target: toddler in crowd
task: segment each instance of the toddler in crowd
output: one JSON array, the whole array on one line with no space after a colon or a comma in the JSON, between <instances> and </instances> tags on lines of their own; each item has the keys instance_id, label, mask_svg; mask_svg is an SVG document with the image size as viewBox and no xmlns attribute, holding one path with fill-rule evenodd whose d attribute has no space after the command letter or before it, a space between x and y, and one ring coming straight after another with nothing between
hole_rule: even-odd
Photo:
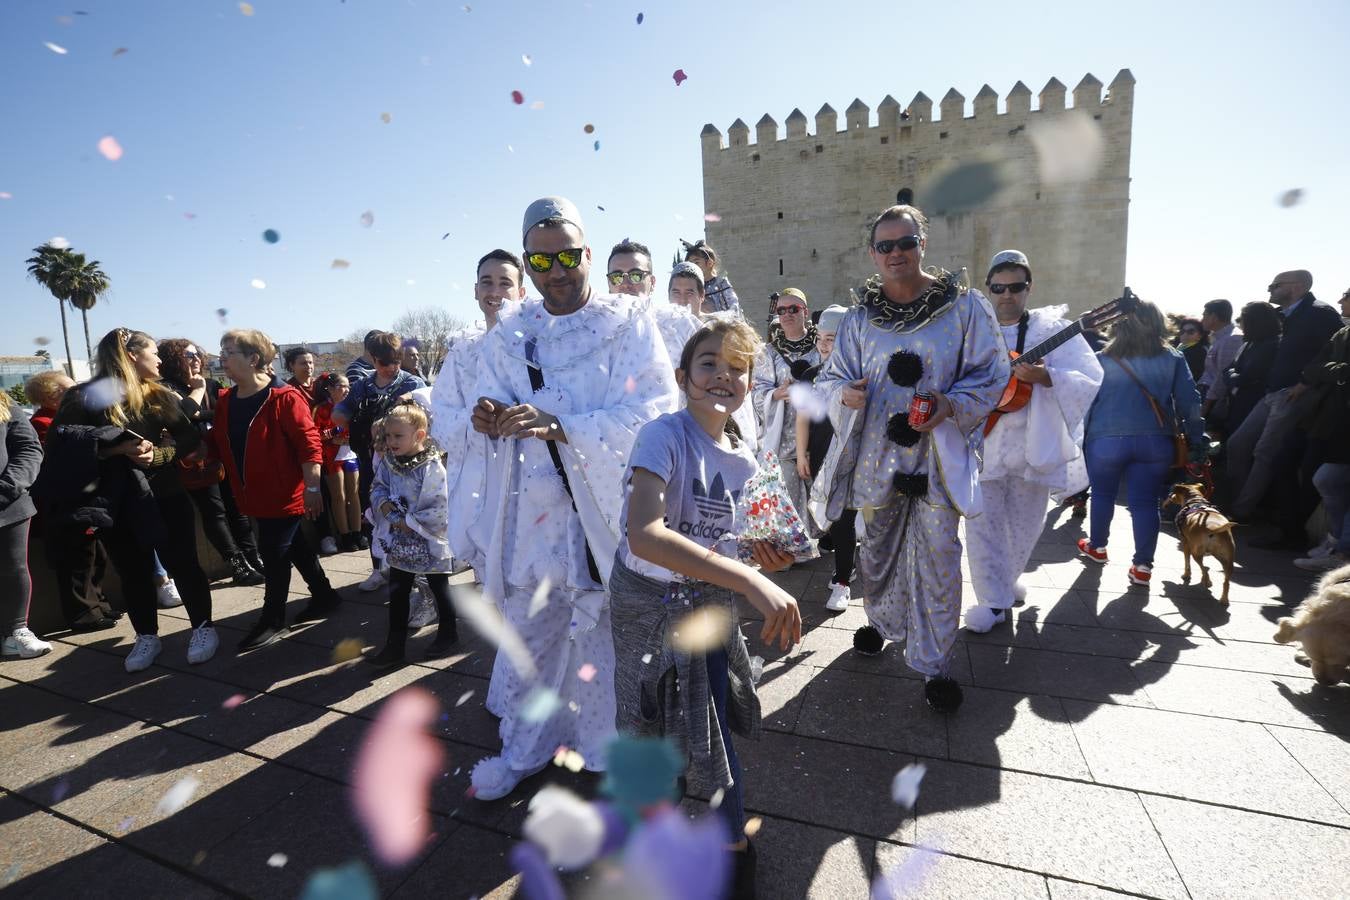
<instances>
[{"instance_id":1,"label":"toddler in crowd","mask_svg":"<svg viewBox=\"0 0 1350 900\"><path fill-rule=\"evenodd\" d=\"M359 461L349 445L349 431L344 427L335 425L332 418L333 407L350 393L350 385L346 376L339 373L326 373L317 379L314 385L314 397L320 401L314 410L314 420L322 441L323 460L322 464L333 522L337 532L336 547L343 552L368 549L368 545L361 532L362 518L358 484Z\"/></svg>"},{"instance_id":2,"label":"toddler in crowd","mask_svg":"<svg viewBox=\"0 0 1350 900\"><path fill-rule=\"evenodd\" d=\"M745 482L757 471L757 462L729 423L732 415L745 401L759 338L742 319L720 319L703 326L685 344L675 377L688 402L683 410L656 418L641 429L629 458L628 493L622 512L623 532L609 585L615 660L616 725L621 732L671 738L687 761L685 776L691 789L701 792L725 791L718 812L727 824L731 848L737 852L735 896L744 896L753 880L754 854L745 836L742 775L730 732L756 738L760 727L760 711L746 646L736 621L736 599L739 594L765 616L760 638L770 643L777 637L784 649L801 639L801 619L796 600L756 569L737 560L738 498ZM689 647L676 636L684 617L699 609L729 624L725 634L711 646ZM794 559L763 541L753 544L753 558L764 572L785 569Z\"/></svg>"},{"instance_id":3,"label":"toddler in crowd","mask_svg":"<svg viewBox=\"0 0 1350 900\"><path fill-rule=\"evenodd\" d=\"M387 567L389 582L389 636L385 647L369 661L377 666L388 667L404 663L409 618L410 596L417 574L424 574L435 599L440 625L427 656L431 658L445 655L457 639L456 623L450 600L449 581L452 560L447 541L448 497L446 470L438 449L427 444L429 422L426 413L409 397L396 404L382 419L384 448L374 471L371 499L375 543Z\"/></svg>"}]
</instances>

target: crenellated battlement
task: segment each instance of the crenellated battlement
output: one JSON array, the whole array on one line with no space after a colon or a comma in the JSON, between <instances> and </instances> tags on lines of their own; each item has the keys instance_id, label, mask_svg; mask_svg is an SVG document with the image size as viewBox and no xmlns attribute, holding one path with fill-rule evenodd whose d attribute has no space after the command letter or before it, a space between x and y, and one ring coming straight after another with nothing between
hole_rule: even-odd
<instances>
[{"instance_id":1,"label":"crenellated battlement","mask_svg":"<svg viewBox=\"0 0 1350 900\"><path fill-rule=\"evenodd\" d=\"M889 93L878 105L874 121L869 106L856 97L844 112L845 128L838 129L838 113L826 102L815 115L815 129L808 132L806 116L797 108L786 119L786 134L780 137L778 123L768 112L757 121L752 139L750 127L740 118L730 125L725 135L710 122L700 131L704 157L734 148L782 145L811 137L821 141L871 137L922 140L932 131L940 133L942 139L957 138L966 133L981 136L998 127L1013 128L1031 123L1038 115L1060 113L1070 110L1091 113L1097 120L1116 112L1128 122L1131 117L1135 79L1128 69L1121 69L1107 88L1094 76L1088 72L1072 90L1072 105L1065 105L1070 91L1060 80L1052 76L1039 93L1033 109L1030 89L1019 80L1003 99L1002 112L998 93L988 83L982 86L970 104L971 115L966 116L967 99L953 87L947 91L938 105L938 116L933 115L933 101L920 90L904 108Z\"/></svg>"}]
</instances>

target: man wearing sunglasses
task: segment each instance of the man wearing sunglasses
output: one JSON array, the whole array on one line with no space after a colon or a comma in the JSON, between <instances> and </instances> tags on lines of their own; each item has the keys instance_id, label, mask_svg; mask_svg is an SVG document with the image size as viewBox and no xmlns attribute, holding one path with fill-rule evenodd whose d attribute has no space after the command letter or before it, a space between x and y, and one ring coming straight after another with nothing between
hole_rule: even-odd
<instances>
[{"instance_id":1,"label":"man wearing sunglasses","mask_svg":"<svg viewBox=\"0 0 1350 900\"><path fill-rule=\"evenodd\" d=\"M460 480L487 486L479 526L492 536L482 572L484 588L529 651L535 671L518 671L505 653L496 657L486 707L501 718L502 753L478 762L471 779L478 799L505 797L524 778L548 765L560 744L580 751L589 769L603 770L605 745L615 732L614 648L604 586L616 552L627 459L640 426L676 408L674 371L660 336L644 308L629 297L596 294L587 283L591 257L578 209L562 197L546 197L529 205L522 226L526 269L542 300L526 299L484 337L471 424L491 450L469 449ZM534 696L557 702L541 716Z\"/></svg>"},{"instance_id":2,"label":"man wearing sunglasses","mask_svg":"<svg viewBox=\"0 0 1350 900\"><path fill-rule=\"evenodd\" d=\"M917 208L899 204L882 212L873 222L868 244L878 274L867 281L860 299L839 324L834 349L815 385L828 400L840 455L832 478L813 485L813 496L826 504L826 518L833 522L848 509L862 510L866 527L857 566L869 625L855 632L854 648L865 655L879 653L886 639L903 642L906 663L925 677L925 699L936 712L952 712L962 703L962 691L949 672L961 611L959 517L979 514L978 457L984 421L998 403L1011 371L990 303L960 275L922 267L928 221ZM909 414L920 391L918 410L917 424L911 424Z\"/></svg>"},{"instance_id":3,"label":"man wearing sunglasses","mask_svg":"<svg viewBox=\"0 0 1350 900\"><path fill-rule=\"evenodd\" d=\"M980 482L984 512L966 522L967 553L977 605L965 612L966 628L982 634L1007 620L1008 611L1026 592L1018 581L1041 534L1051 493L1062 497L1076 493L1089 485L1081 448L1084 420L1103 380L1103 369L1086 340L1079 333L1034 364L1012 364L1012 377L1033 386L1029 401L1020 409L1002 414L986 435ZM1065 307L1027 308L1033 291L1030 262L1020 250L1005 250L992 257L985 282L1006 347L1019 355L1072 326L1063 316Z\"/></svg>"},{"instance_id":4,"label":"man wearing sunglasses","mask_svg":"<svg viewBox=\"0 0 1350 900\"><path fill-rule=\"evenodd\" d=\"M799 474L797 465L796 410L790 399L790 392L794 383L800 380L808 384L819 370L821 357L816 345L816 329L809 316L806 294L794 286L771 296L773 318L770 322L768 340L755 366L752 390L755 410L762 421L761 446L777 454L785 487L799 514L807 521L808 486Z\"/></svg>"}]
</instances>

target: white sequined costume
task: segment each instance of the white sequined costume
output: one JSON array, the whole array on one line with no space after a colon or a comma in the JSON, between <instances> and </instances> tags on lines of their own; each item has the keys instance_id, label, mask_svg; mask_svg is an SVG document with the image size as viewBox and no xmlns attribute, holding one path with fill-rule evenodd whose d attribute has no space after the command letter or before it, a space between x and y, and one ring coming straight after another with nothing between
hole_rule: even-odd
<instances>
[{"instance_id":1,"label":"white sequined costume","mask_svg":"<svg viewBox=\"0 0 1350 900\"><path fill-rule=\"evenodd\" d=\"M802 339L803 348L795 350L780 348L771 343L765 345L755 363L752 393L755 411L761 419L760 447L778 454L784 486L796 509L810 526L812 520L807 515L808 487L797 471L796 410L790 397L776 400L772 396L778 386L794 384L808 368L818 367L822 361L813 340Z\"/></svg>"}]
</instances>

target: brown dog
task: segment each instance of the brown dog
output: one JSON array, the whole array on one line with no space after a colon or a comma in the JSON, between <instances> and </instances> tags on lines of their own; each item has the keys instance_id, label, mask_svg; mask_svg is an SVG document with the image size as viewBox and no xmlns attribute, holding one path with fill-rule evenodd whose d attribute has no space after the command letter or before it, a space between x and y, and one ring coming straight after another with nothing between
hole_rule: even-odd
<instances>
[{"instance_id":1,"label":"brown dog","mask_svg":"<svg viewBox=\"0 0 1350 900\"><path fill-rule=\"evenodd\" d=\"M1299 606L1292 617L1280 618L1274 639L1280 643L1300 642L1315 679L1322 685L1332 686L1344 679L1350 680L1350 566L1345 566L1325 574L1308 597Z\"/></svg>"},{"instance_id":2,"label":"brown dog","mask_svg":"<svg viewBox=\"0 0 1350 900\"><path fill-rule=\"evenodd\" d=\"M1189 583L1191 579L1191 561L1193 557L1202 572L1201 587L1211 588L1211 579L1202 558L1206 555L1216 558L1223 566L1225 581L1219 602L1223 607L1229 604L1229 590L1236 549L1232 529L1238 524L1229 520L1204 497L1201 483L1181 483L1176 485L1168 499L1168 503L1178 505L1180 509L1175 518L1180 538L1180 547L1185 557L1184 582Z\"/></svg>"}]
</instances>

